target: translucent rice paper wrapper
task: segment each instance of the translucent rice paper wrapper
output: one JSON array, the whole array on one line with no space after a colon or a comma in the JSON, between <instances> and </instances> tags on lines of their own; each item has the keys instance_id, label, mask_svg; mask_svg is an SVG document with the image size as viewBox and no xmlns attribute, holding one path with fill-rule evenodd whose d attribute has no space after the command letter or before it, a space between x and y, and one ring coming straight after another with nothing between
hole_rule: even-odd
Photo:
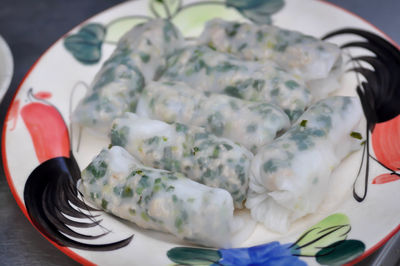
<instances>
[{"instance_id":1,"label":"translucent rice paper wrapper","mask_svg":"<svg viewBox=\"0 0 400 266\"><path fill-rule=\"evenodd\" d=\"M122 37L118 44L116 49L110 57L103 65L95 77L85 96L80 102L74 112L72 117L72 121L82 126L90 128L92 132L98 135L107 135L112 120L128 111L135 112L139 96L146 82L150 81L160 75L164 70L166 66L166 59L167 55L184 46L184 40L181 34L169 20L157 19L137 25Z\"/></svg>"},{"instance_id":2,"label":"translucent rice paper wrapper","mask_svg":"<svg viewBox=\"0 0 400 266\"><path fill-rule=\"evenodd\" d=\"M242 147L227 139L218 137L205 131L203 128L185 125L180 123L168 124L164 122L140 117L132 113L127 113L122 117L116 119L113 123L110 134L111 138L111 144L121 146L125 148L133 155L146 165L153 167L182 173L189 178L208 186L226 189L233 197L235 207L242 208L247 195L250 163L253 156L249 151Z\"/></svg>"},{"instance_id":3,"label":"translucent rice paper wrapper","mask_svg":"<svg viewBox=\"0 0 400 266\"><path fill-rule=\"evenodd\" d=\"M125 53L134 61L145 77L146 81L150 81L158 78L164 70L166 66L166 58L168 55L185 46L185 41L183 36L179 30L168 20L164 19L154 19L136 26L130 31L125 34L118 43L117 50L123 51Z\"/></svg>"},{"instance_id":4,"label":"translucent rice paper wrapper","mask_svg":"<svg viewBox=\"0 0 400 266\"><path fill-rule=\"evenodd\" d=\"M240 241L245 240L254 229L254 223L244 225L248 218L240 214L234 217L232 199L229 193L222 189L208 187L188 179L181 174L145 167L121 147L116 146L109 149L103 149L82 173L81 189L86 197L98 207L117 216L135 223L142 228L156 230L172 234L181 239L198 244L213 247L230 247Z\"/></svg>"},{"instance_id":5,"label":"translucent rice paper wrapper","mask_svg":"<svg viewBox=\"0 0 400 266\"><path fill-rule=\"evenodd\" d=\"M117 51L104 63L104 64L96 76L86 95L79 103L72 116L72 122L91 129L94 134L101 135L106 135L114 118L119 116L128 111L135 111L138 97L143 88L145 83L144 78L141 72L137 67L134 61Z\"/></svg>"},{"instance_id":6,"label":"translucent rice paper wrapper","mask_svg":"<svg viewBox=\"0 0 400 266\"><path fill-rule=\"evenodd\" d=\"M277 106L273 104L262 102L250 102L226 95L199 91L194 89L182 82L163 81L165 82L154 82L148 83L143 92L139 101L136 113L140 116L161 120L170 123L177 122L185 124L204 127L208 131L220 137L224 137L242 145L254 153L257 152L258 148L270 142L281 132L289 128L290 121L287 115Z\"/></svg>"},{"instance_id":7,"label":"translucent rice paper wrapper","mask_svg":"<svg viewBox=\"0 0 400 266\"><path fill-rule=\"evenodd\" d=\"M343 72L343 63L341 49L336 45L296 31L287 30L272 25L231 22L220 19L215 19L208 22L203 32L198 40L198 44L207 45L217 50L235 55L244 60L254 60L264 62L273 61L286 70L301 77L306 83L311 90L314 100L318 100L326 97L334 91L340 88L339 84L341 76Z\"/></svg>"},{"instance_id":8,"label":"translucent rice paper wrapper","mask_svg":"<svg viewBox=\"0 0 400 266\"><path fill-rule=\"evenodd\" d=\"M274 103L284 110L291 120L295 121L311 103L312 99L311 95L304 82L299 76L288 72L280 67L272 61L266 62L246 61L225 53L216 51L207 46L189 46L172 54L168 59L168 66L167 70L163 75L163 79L170 80L181 81L198 90L229 95L243 100Z\"/></svg>"},{"instance_id":9,"label":"translucent rice paper wrapper","mask_svg":"<svg viewBox=\"0 0 400 266\"><path fill-rule=\"evenodd\" d=\"M245 206L250 209L252 217L263 224L268 228L283 233L287 231L291 223L307 214L315 212L327 193L331 173L339 164L342 160L352 152L361 148L361 140L352 137L350 133L358 127L362 114L361 106L357 98L336 96L322 100L312 106L301 116L296 124L283 135L271 143L263 147L255 157L252 162L248 198Z\"/></svg>"}]
</instances>

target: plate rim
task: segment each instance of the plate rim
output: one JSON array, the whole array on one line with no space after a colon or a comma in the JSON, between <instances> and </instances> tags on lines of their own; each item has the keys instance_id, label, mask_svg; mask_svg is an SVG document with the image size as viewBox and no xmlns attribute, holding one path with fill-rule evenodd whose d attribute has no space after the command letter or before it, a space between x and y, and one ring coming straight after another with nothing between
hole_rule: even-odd
<instances>
[{"instance_id":1,"label":"plate rim","mask_svg":"<svg viewBox=\"0 0 400 266\"><path fill-rule=\"evenodd\" d=\"M5 125L10 115L12 105L22 86L30 75L37 65L50 50L67 35L74 31L76 29L97 16L107 12L122 5L128 4L130 2L121 2L91 16L79 23L63 34L44 51L28 70L19 83L16 90L14 91L11 100L7 104L7 111L4 117L1 141L1 146L2 165L8 185L17 204L25 216L34 228L48 241L63 253L82 265L97 265L78 254L69 247L59 245L43 234L32 222L27 212L26 207L23 201L19 196L14 185L13 180L9 171L8 163L6 153L6 131L7 127ZM314 0L340 10L358 19L372 27L381 34L398 49L400 50L400 45L394 41L391 37L378 27L366 19L357 14L338 5L327 1L328 0ZM370 248L364 251L362 255L347 263L346 265L352 265L363 260L369 256L382 246L398 232L400 231L400 223L382 239ZM11 81L13 74L14 63L11 50L0 34L0 42L3 41L8 49L9 49L12 63L12 69L9 84ZM0 101L4 95L0 93ZM132 2L138 0L130 0Z\"/></svg>"}]
</instances>

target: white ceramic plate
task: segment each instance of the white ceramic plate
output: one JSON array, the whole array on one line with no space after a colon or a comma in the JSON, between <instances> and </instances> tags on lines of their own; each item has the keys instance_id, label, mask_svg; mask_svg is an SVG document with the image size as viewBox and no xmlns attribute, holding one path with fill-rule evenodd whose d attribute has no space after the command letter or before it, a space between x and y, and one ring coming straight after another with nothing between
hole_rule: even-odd
<instances>
[{"instance_id":1,"label":"white ceramic plate","mask_svg":"<svg viewBox=\"0 0 400 266\"><path fill-rule=\"evenodd\" d=\"M121 4L99 14L73 29L68 35L77 33L88 23L98 23L108 30L102 45L80 46L71 52L64 48L64 39L60 39L42 56L21 85L9 109L3 133L3 162L8 181L15 198L23 211L27 215L23 194L26 180L35 168L49 158L66 154L59 151L69 147L67 142L60 142L57 136L52 135L56 126L47 122L47 115L54 115L54 107L61 113L67 125L69 124L70 112L84 92L84 84L89 84L104 61L112 51L118 38L132 26L142 21L141 16L155 16L150 10L148 1L140 0ZM254 263L281 262L285 259L298 263L319 264L325 259L313 252L309 257L297 256L288 243L294 243L304 232L317 223L320 230L331 228L336 229L324 239L326 243L335 244L329 259L334 260L341 256L349 260L365 257L373 251L399 230L400 213L398 203L400 199L400 182L387 182L383 184L371 184L375 177L388 171L372 161L368 196L361 204L352 197L352 187L362 156L361 152L357 152L346 159L333 174L330 189L325 201L316 214L310 215L296 222L287 234L282 235L268 231L263 226L258 225L251 237L239 245L243 247L261 246L233 251L238 255L237 264ZM101 252L56 246L79 262L87 264L116 265L170 265L172 256L168 251L175 247L189 245L169 235L141 229L136 226L102 213L102 225L111 230L111 233L91 243L105 243L118 240L133 234L134 238L128 246L117 250ZM364 29L382 35L376 28L356 16L322 1L298 0L287 2L284 8L273 17L274 23L280 26L316 36L321 36L336 29L347 27L354 27ZM199 5L180 12L173 21L183 32L186 36L194 36L200 32L204 21L216 17L246 20L235 8L227 8L217 0L218 4ZM83 132L81 147L77 152L76 135L72 134L71 146L79 165L82 170L96 154L107 144L107 140L94 138ZM354 77L344 78L341 94L355 95ZM27 109L43 103L53 108L51 112L46 114L34 111L26 113ZM232 255L227 251L215 251L222 261ZM156 1L152 1L158 14L164 17L165 11ZM266 252L272 241L279 241L278 247L272 253ZM99 229L78 229L85 234L95 234ZM388 129L384 132L396 142L394 131ZM179 1L166 1L170 6L170 11L174 12L174 4ZM185 256L178 252L174 259L184 259ZM283 252L281 257L274 257L278 249ZM183 1L183 5L202 1ZM308 235L306 240L312 242L313 236ZM86 53L79 53L81 49L86 49ZM193 263L190 259L186 263Z\"/></svg>"},{"instance_id":2,"label":"white ceramic plate","mask_svg":"<svg viewBox=\"0 0 400 266\"><path fill-rule=\"evenodd\" d=\"M12 78L14 65L13 64L13 59L10 48L8 46L6 42L2 36L0 36L0 100L3 98L10 84Z\"/></svg>"}]
</instances>

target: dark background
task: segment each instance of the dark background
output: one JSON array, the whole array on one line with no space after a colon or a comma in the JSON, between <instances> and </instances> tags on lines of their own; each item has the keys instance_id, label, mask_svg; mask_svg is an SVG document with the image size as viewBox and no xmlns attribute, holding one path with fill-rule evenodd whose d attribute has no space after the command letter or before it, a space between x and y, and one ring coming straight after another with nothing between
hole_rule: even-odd
<instances>
[{"instance_id":1,"label":"dark background","mask_svg":"<svg viewBox=\"0 0 400 266\"><path fill-rule=\"evenodd\" d=\"M0 0L0 33L8 43L13 53L15 66L13 79L9 90L0 106L0 125L2 125L7 108L17 87L28 70L43 52L69 30L83 21L99 12L123 1L118 0ZM43 238L32 226L24 216L15 201L6 182L2 168L1 167L0 178L0 265L78 265L74 261L62 253ZM400 43L400 0L330 0L328 1L343 7L359 15L372 23L382 30L398 43ZM358 265L398 265L398 259L400 255L400 237L396 236L377 252Z\"/></svg>"}]
</instances>

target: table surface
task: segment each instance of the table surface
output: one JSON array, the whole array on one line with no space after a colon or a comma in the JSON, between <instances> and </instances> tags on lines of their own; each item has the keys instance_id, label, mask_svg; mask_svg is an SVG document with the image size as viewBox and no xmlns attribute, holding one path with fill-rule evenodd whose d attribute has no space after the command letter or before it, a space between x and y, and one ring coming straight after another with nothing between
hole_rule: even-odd
<instances>
[{"instance_id":1,"label":"table surface","mask_svg":"<svg viewBox=\"0 0 400 266\"><path fill-rule=\"evenodd\" d=\"M13 54L15 67L14 74L9 90L0 106L0 125L2 125L7 108L17 87L28 70L43 52L62 35L81 22L99 12L123 1L119 0L43 0L39 1L25 0L1 0L0 7L0 33L9 44ZM24 216L18 207L8 187L2 167L0 169L0 265L77 265L77 263L62 253L41 236L32 226ZM400 43L400 17L397 13L400 9L400 1L396 0L328 0L333 3L343 7L359 15L372 23L382 30L398 43ZM358 265L398 265L400 256L400 235L398 234L379 250Z\"/></svg>"}]
</instances>

